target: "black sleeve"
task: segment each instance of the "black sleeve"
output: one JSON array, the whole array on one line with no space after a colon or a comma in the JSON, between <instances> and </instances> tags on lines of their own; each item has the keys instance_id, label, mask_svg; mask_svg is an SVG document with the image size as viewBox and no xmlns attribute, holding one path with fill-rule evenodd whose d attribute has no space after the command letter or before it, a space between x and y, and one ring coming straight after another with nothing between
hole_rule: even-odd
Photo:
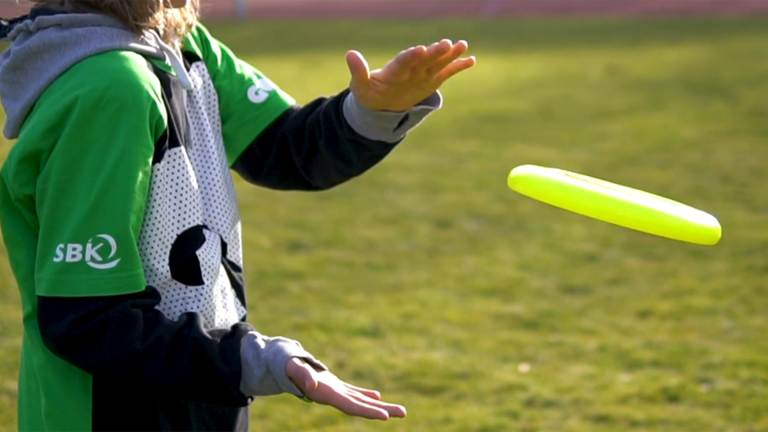
<instances>
[{"instance_id":1,"label":"black sleeve","mask_svg":"<svg viewBox=\"0 0 768 432\"><path fill-rule=\"evenodd\" d=\"M321 190L328 189L363 173L380 161L393 150L396 144L370 140L355 132L344 118L342 108L349 89L333 97L317 99L303 107L294 106L265 129L234 163L232 168L250 183L274 189L289 190Z\"/></svg>"},{"instance_id":2,"label":"black sleeve","mask_svg":"<svg viewBox=\"0 0 768 432\"><path fill-rule=\"evenodd\" d=\"M238 323L229 329L209 331L203 329L198 314L184 314L176 321L169 320L155 307L160 301L160 294L150 286L144 292L126 295L76 298L38 296L38 322L43 342L56 355L94 376L113 377L145 387L148 395L183 395L183 399L232 406L246 406L250 400L239 391L241 376L240 341L253 328L245 323Z\"/></svg>"}]
</instances>

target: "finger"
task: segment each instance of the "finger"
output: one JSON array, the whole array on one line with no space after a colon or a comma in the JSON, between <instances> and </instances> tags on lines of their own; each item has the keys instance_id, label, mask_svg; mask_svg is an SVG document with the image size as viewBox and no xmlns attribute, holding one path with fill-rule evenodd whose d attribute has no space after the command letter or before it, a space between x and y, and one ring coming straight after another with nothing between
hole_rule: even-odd
<instances>
[{"instance_id":1,"label":"finger","mask_svg":"<svg viewBox=\"0 0 768 432\"><path fill-rule=\"evenodd\" d=\"M476 58L473 56L466 58L460 59L455 61L446 67L439 73L436 75L436 79L439 85L443 83L455 75L474 66L476 63Z\"/></svg>"},{"instance_id":2,"label":"finger","mask_svg":"<svg viewBox=\"0 0 768 432\"><path fill-rule=\"evenodd\" d=\"M399 405L386 402L368 397L360 393L353 393L355 394L350 394L350 396L362 403L369 406L382 409L386 411L390 417L397 417L401 418L405 417L407 413L405 407Z\"/></svg>"},{"instance_id":3,"label":"finger","mask_svg":"<svg viewBox=\"0 0 768 432\"><path fill-rule=\"evenodd\" d=\"M436 60L435 60L433 64L428 66L427 73L430 75L435 75L441 72L442 70L464 54L468 49L468 43L462 40L455 44L447 54Z\"/></svg>"},{"instance_id":4,"label":"finger","mask_svg":"<svg viewBox=\"0 0 768 432\"><path fill-rule=\"evenodd\" d=\"M418 46L416 47L412 47L399 53L398 55L387 64L384 70L387 75L391 77L401 77L411 73L419 62L421 62L426 54L426 47L422 46Z\"/></svg>"},{"instance_id":5,"label":"finger","mask_svg":"<svg viewBox=\"0 0 768 432\"><path fill-rule=\"evenodd\" d=\"M440 41L434 43L427 48L427 59L436 59L441 57L449 52L453 46L453 42L449 39L443 39Z\"/></svg>"},{"instance_id":6,"label":"finger","mask_svg":"<svg viewBox=\"0 0 768 432\"><path fill-rule=\"evenodd\" d=\"M361 417L369 419L388 420L390 416L388 411L386 409L369 404L349 395L344 394L332 401L329 404L348 415Z\"/></svg>"},{"instance_id":7,"label":"finger","mask_svg":"<svg viewBox=\"0 0 768 432\"><path fill-rule=\"evenodd\" d=\"M423 60L427 54L427 48L421 45L420 46L412 47L402 52L395 59L399 66L403 68L408 68L414 65L414 64Z\"/></svg>"},{"instance_id":8,"label":"finger","mask_svg":"<svg viewBox=\"0 0 768 432\"><path fill-rule=\"evenodd\" d=\"M381 396L379 392L375 390L367 389L359 387L346 383L343 384L349 389L360 393L370 398L377 400L381 400Z\"/></svg>"},{"instance_id":9,"label":"finger","mask_svg":"<svg viewBox=\"0 0 768 432\"><path fill-rule=\"evenodd\" d=\"M414 59L414 63L420 62L424 60L428 55L429 52L427 47L423 45L418 45L418 46L411 48L412 52L412 55Z\"/></svg>"},{"instance_id":10,"label":"finger","mask_svg":"<svg viewBox=\"0 0 768 432\"><path fill-rule=\"evenodd\" d=\"M367 84L370 79L370 70L367 62L361 53L351 50L346 55L346 61L353 81L355 81L361 84Z\"/></svg>"},{"instance_id":11,"label":"finger","mask_svg":"<svg viewBox=\"0 0 768 432\"><path fill-rule=\"evenodd\" d=\"M404 406L393 404L389 404L383 408L387 411L390 417L403 418L407 417L407 412Z\"/></svg>"},{"instance_id":12,"label":"finger","mask_svg":"<svg viewBox=\"0 0 768 432\"><path fill-rule=\"evenodd\" d=\"M444 39L439 42L434 43L426 48L426 54L422 58L420 63L420 67L422 70L427 68L433 63L450 52L454 44L448 39Z\"/></svg>"}]
</instances>

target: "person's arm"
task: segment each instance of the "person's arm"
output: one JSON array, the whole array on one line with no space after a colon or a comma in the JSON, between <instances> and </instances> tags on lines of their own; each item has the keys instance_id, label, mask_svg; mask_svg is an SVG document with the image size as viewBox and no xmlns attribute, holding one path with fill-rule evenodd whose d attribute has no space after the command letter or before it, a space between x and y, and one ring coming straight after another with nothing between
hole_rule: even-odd
<instances>
[{"instance_id":1,"label":"person's arm","mask_svg":"<svg viewBox=\"0 0 768 432\"><path fill-rule=\"evenodd\" d=\"M204 330L199 315L192 313L183 314L175 321L167 319L156 307L160 301L160 294L149 286L146 290L133 294L92 297L58 297L38 296L38 323L44 343L52 352L90 374L118 378L125 382L133 382L154 394L223 405L243 406L248 404L252 396L268 396L286 392L299 396L304 395L286 376L285 366L289 359L296 357L308 360L321 370L326 369L295 341L279 337L267 337L258 333L248 323L238 323L228 329Z\"/></svg>"},{"instance_id":2,"label":"person's arm","mask_svg":"<svg viewBox=\"0 0 768 432\"><path fill-rule=\"evenodd\" d=\"M474 58L456 60L468 49L465 41L455 44L445 41L426 47L415 47L400 53L381 70L369 71L363 57L357 52L347 53L347 60L352 76L350 88L331 98L319 98L302 107L259 71L237 57L224 45L213 38L203 26L198 26L185 42L187 61L203 61L211 76L219 101L225 147L230 165L249 182L276 189L320 190L327 189L361 174L383 159L399 142L431 112L441 107L442 99L437 90L445 80L474 64Z\"/></svg>"},{"instance_id":3,"label":"person's arm","mask_svg":"<svg viewBox=\"0 0 768 432\"><path fill-rule=\"evenodd\" d=\"M250 183L274 189L305 190L319 190L328 189L364 173L388 155L405 136L407 132L418 124L432 111L439 108L442 101L438 92L406 112L378 112L364 108L349 91L345 90L338 95L328 98L319 98L304 106L293 106L274 121L243 151L231 167Z\"/></svg>"},{"instance_id":4,"label":"person's arm","mask_svg":"<svg viewBox=\"0 0 768 432\"><path fill-rule=\"evenodd\" d=\"M156 307L161 297L156 290L149 288L138 293L112 296L68 297L38 296L38 323L43 341L53 353L90 374L118 378L147 388L148 393L181 396L186 399L225 405L244 406L250 401L241 391L240 347L243 337L254 329L243 322L224 330L204 331L198 314L182 314L177 321L168 320Z\"/></svg>"}]
</instances>

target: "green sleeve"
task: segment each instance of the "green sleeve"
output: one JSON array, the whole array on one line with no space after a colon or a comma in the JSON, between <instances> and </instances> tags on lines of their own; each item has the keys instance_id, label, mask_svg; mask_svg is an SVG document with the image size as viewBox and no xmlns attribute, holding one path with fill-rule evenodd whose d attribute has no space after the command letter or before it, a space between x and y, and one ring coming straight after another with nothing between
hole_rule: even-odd
<instances>
[{"instance_id":1,"label":"green sleeve","mask_svg":"<svg viewBox=\"0 0 768 432\"><path fill-rule=\"evenodd\" d=\"M219 99L219 103L225 147L229 164L232 165L239 156L256 138L264 129L295 103L291 97L280 89L258 70L236 57L226 46L214 39L201 24L185 39L185 50L193 52L202 59L210 74Z\"/></svg>"},{"instance_id":2,"label":"green sleeve","mask_svg":"<svg viewBox=\"0 0 768 432\"><path fill-rule=\"evenodd\" d=\"M77 64L54 82L42 96L25 123L20 139L38 141L49 153L43 162L35 192L36 206L40 225L35 274L37 295L74 297L126 294L144 290L145 284L138 243L149 187L154 145L165 129L165 112L159 82L149 69L145 59L134 53L113 51L91 57Z\"/></svg>"}]
</instances>

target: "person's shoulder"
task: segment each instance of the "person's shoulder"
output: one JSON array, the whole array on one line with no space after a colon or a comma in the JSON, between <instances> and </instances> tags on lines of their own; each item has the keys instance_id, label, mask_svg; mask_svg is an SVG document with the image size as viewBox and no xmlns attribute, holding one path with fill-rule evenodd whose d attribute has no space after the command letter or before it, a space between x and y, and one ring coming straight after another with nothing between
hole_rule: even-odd
<instances>
[{"instance_id":1,"label":"person's shoulder","mask_svg":"<svg viewBox=\"0 0 768 432\"><path fill-rule=\"evenodd\" d=\"M153 100L160 91L159 81L151 69L146 58L135 52L115 50L94 55L84 59L73 66L58 78L49 89L57 93L63 92L73 96L80 96L90 94L101 96L108 94L110 98L140 100L142 93Z\"/></svg>"},{"instance_id":2,"label":"person's shoulder","mask_svg":"<svg viewBox=\"0 0 768 432\"><path fill-rule=\"evenodd\" d=\"M213 37L210 32L204 24L197 22L189 33L187 37L194 40L198 42L208 42L213 39Z\"/></svg>"},{"instance_id":3,"label":"person's shoulder","mask_svg":"<svg viewBox=\"0 0 768 432\"><path fill-rule=\"evenodd\" d=\"M213 38L207 28L202 23L197 23L185 38L184 43L184 50L194 53L201 58L205 58L206 53L210 50L214 42Z\"/></svg>"},{"instance_id":4,"label":"person's shoulder","mask_svg":"<svg viewBox=\"0 0 768 432\"><path fill-rule=\"evenodd\" d=\"M22 133L28 134L38 130L46 130L51 127L57 127L63 122L97 122L102 125L114 121L147 122L161 124L165 114L161 84L144 57L136 53L124 51L110 51L91 56L75 64L56 79L39 97L24 123Z\"/></svg>"}]
</instances>

